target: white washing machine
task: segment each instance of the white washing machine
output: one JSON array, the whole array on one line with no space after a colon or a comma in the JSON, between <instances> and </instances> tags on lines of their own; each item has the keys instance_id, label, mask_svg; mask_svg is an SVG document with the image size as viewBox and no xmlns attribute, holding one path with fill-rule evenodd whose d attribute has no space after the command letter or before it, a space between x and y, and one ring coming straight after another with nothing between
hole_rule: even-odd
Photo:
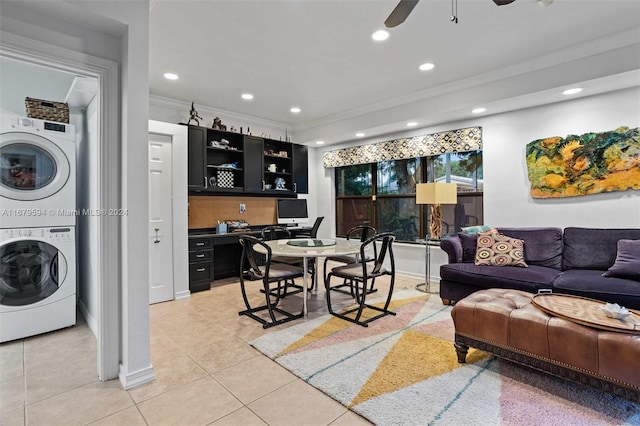
<instances>
[{"instance_id":1,"label":"white washing machine","mask_svg":"<svg viewBox=\"0 0 640 426\"><path fill-rule=\"evenodd\" d=\"M0 228L18 228L44 226L76 226L76 137L73 125L11 115L0 115Z\"/></svg>"},{"instance_id":2,"label":"white washing machine","mask_svg":"<svg viewBox=\"0 0 640 426\"><path fill-rule=\"evenodd\" d=\"M76 321L76 251L74 227L43 227L41 228L16 228L0 230L0 342L10 341L75 325Z\"/></svg>"}]
</instances>

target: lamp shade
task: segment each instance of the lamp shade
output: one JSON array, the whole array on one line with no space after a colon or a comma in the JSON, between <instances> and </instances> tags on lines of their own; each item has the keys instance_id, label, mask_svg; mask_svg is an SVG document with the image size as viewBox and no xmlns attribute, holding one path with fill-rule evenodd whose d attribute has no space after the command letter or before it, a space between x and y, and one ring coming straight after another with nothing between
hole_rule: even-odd
<instances>
[{"instance_id":1,"label":"lamp shade","mask_svg":"<svg viewBox=\"0 0 640 426\"><path fill-rule=\"evenodd\" d=\"M416 185L416 204L457 204L457 184L453 183L424 183Z\"/></svg>"}]
</instances>

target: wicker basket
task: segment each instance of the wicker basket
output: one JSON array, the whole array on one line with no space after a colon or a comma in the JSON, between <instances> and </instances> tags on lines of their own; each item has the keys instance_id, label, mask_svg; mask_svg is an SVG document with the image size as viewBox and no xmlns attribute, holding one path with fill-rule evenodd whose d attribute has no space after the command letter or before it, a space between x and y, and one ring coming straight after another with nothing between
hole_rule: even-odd
<instances>
[{"instance_id":1,"label":"wicker basket","mask_svg":"<svg viewBox=\"0 0 640 426\"><path fill-rule=\"evenodd\" d=\"M69 108L67 103L56 102L25 97L25 101L27 116L30 118L49 120L58 122L69 123Z\"/></svg>"}]
</instances>

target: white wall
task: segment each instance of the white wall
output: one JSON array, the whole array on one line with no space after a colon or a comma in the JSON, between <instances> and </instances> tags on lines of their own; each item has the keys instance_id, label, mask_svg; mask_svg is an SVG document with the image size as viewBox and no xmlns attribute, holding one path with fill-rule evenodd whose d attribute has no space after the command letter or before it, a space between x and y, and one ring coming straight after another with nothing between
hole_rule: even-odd
<instances>
[{"instance_id":1,"label":"white wall","mask_svg":"<svg viewBox=\"0 0 640 426\"><path fill-rule=\"evenodd\" d=\"M630 89L567 101L549 105L483 117L390 135L320 148L310 170L317 178L316 194L323 194L322 199L328 201L319 203L317 214L325 216L331 224L331 234L335 236L335 202L334 169L325 169L322 165L322 156L324 152L348 146L356 146L387 140L473 126L483 127L484 195L484 223L496 226L553 226L562 227L573 226L615 228L633 227L640 228L640 191L631 191L549 200L535 200L530 197L525 157L525 147L528 142L545 137L612 130L621 126L640 127L640 87ZM397 269L400 273L423 278L425 271L425 247L408 244L397 244L395 250ZM442 250L432 248L431 277L438 280L439 264L447 262Z\"/></svg>"}]
</instances>

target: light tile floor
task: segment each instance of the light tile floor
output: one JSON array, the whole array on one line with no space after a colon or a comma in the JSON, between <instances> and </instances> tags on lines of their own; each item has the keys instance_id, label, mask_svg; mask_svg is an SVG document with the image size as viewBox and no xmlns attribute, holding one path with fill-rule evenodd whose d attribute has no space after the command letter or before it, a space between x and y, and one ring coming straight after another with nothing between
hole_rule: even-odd
<instances>
[{"instance_id":1,"label":"light tile floor","mask_svg":"<svg viewBox=\"0 0 640 426\"><path fill-rule=\"evenodd\" d=\"M0 425L217 425L316 425L349 426L366 425L370 423L295 376L251 347L248 342L263 334L298 323L301 319L266 330L256 321L236 314L244 308L237 278L219 281L210 291L194 293L190 299L151 305L151 354L155 377L153 382L125 392L118 381L98 382L96 375L96 340L86 323L80 323L73 327L0 345ZM327 314L323 289L309 296L309 319ZM396 280L396 290L414 287L419 280L398 276ZM284 298L285 305L301 307L301 295ZM375 284L382 290L389 287L383 281ZM352 299L343 295L340 302L346 305Z\"/></svg>"}]
</instances>

